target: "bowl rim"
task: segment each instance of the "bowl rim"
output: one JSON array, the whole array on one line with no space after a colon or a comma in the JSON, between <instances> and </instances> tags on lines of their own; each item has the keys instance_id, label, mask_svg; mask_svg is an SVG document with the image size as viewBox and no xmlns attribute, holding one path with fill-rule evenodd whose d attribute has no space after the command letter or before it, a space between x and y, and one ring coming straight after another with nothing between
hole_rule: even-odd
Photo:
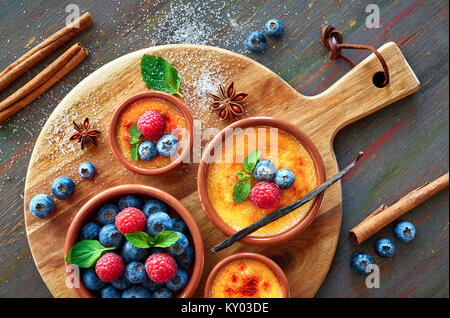
<instances>
[{"instance_id":1,"label":"bowl rim","mask_svg":"<svg viewBox=\"0 0 450 318\"><path fill-rule=\"evenodd\" d=\"M149 90L135 94L125 99L114 112L110 120L108 128L108 141L110 149L117 160L125 167L129 170L142 175L159 175L165 173L174 169L184 161L187 156L189 156L193 145L193 120L190 112L182 100L168 93L160 91ZM117 141L116 125L123 111L128 107L138 101L152 98L156 98L164 100L180 111L186 121L186 125L188 130L189 146L184 148L179 156L169 164L165 166L157 168L144 168L137 165L128 160L122 153Z\"/></svg>"},{"instance_id":2,"label":"bowl rim","mask_svg":"<svg viewBox=\"0 0 450 318\"><path fill-rule=\"evenodd\" d=\"M213 284L216 277L220 270L221 270L227 265L234 261L244 259L250 259L262 262L270 268L278 279L282 288L283 294L283 298L290 298L290 290L288 281L286 276L284 272L279 265L269 258L261 254L249 252L241 252L239 253L231 254L218 262L213 268L210 272L207 278L204 289L204 298L212 298L211 296Z\"/></svg>"},{"instance_id":3,"label":"bowl rim","mask_svg":"<svg viewBox=\"0 0 450 318\"><path fill-rule=\"evenodd\" d=\"M171 207L185 222L190 232L194 247L195 257L192 269L192 274L187 285L177 296L179 298L189 298L193 296L201 280L204 267L204 245L200 230L194 218L184 205L177 199L168 193L157 188L150 186L139 184L129 184L112 187L97 194L84 204L75 216L70 225L66 235L64 250L64 259L67 275L69 276L71 271L66 268L70 265L66 263L65 258L72 247L78 242L79 234L83 225L101 204L125 194L135 194L144 195L161 200ZM76 294L82 298L92 298L96 296L88 290L80 279L80 287L73 287Z\"/></svg>"},{"instance_id":4,"label":"bowl rim","mask_svg":"<svg viewBox=\"0 0 450 318\"><path fill-rule=\"evenodd\" d=\"M207 146L202 155L201 161L199 165L197 179L197 188L201 204L203 209L214 226L229 237L237 231L222 220L213 207L209 199L206 182L207 171L209 163L208 162L212 155L215 145L221 141L225 136L227 129L238 128L245 128L259 126L265 126L278 128L288 133L301 143L308 152L314 162L317 178L317 186L326 181L326 173L324 164L321 156L318 150L310 138L302 131L297 127L283 120L270 117L250 117L233 123L226 127L218 134L213 139ZM248 236L240 240L241 243L252 245L272 245L281 243L303 232L314 220L322 204L324 193L320 193L314 200L310 208L304 217L297 223L283 232L268 236Z\"/></svg>"}]
</instances>

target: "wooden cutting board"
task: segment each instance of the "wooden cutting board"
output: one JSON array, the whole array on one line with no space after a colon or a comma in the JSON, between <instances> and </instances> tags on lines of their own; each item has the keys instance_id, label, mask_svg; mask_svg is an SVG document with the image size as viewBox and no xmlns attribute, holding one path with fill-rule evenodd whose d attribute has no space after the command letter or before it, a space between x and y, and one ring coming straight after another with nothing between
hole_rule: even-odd
<instances>
[{"instance_id":1,"label":"wooden cutting board","mask_svg":"<svg viewBox=\"0 0 450 318\"><path fill-rule=\"evenodd\" d=\"M212 139L214 132L211 128L222 129L232 121L222 122L217 119L217 114L208 110L208 99L204 93L212 88L217 91L217 83L225 84L234 81L238 91L249 93L245 117L258 116L271 116L291 122L309 135L322 155L328 178L339 171L333 150L333 138L342 127L406 96L416 91L420 84L395 43L387 43L379 49L390 69L391 84L384 88L377 88L372 81L373 75L382 69L373 53L323 93L310 97L302 96L272 71L245 56L218 48L193 45L172 45L155 47L134 52L114 60L93 73L75 87L58 105L43 128L34 148L27 174L25 186L25 217L27 236L34 260L43 279L55 297L75 297L74 292L65 285L66 274L64 264L63 246L69 224L81 206L94 195L110 187L123 184L138 183L155 186L177 197L190 211L200 227L205 245L205 264L203 278L195 295L202 296L205 279L212 268L219 260L232 253L247 251L261 253L275 260L284 269L290 284L292 297L313 297L329 270L338 241L342 214L341 184L337 183L327 190L319 215L310 227L296 238L278 246L254 247L238 243L229 248L214 255L209 252L210 248L225 238L209 221L201 207L196 189L196 177L198 164L186 164L165 175L150 177L137 175L126 170L111 154L107 141L107 126L113 111L127 97L147 89L140 75L140 59L144 53L160 55L170 61L179 72L183 80L182 86L186 104L190 108L194 120L202 126L203 138ZM64 201L55 200L55 211L49 219L36 219L29 213L28 206L31 198L38 193L51 194L51 182L60 175L70 176L76 183L76 191L71 199ZM82 152L78 145L67 140L73 132L72 121L80 122L88 116L92 126L102 132L98 147L90 146ZM84 161L91 161L98 168L98 175L91 181L82 180L77 173L77 166Z\"/></svg>"}]
</instances>

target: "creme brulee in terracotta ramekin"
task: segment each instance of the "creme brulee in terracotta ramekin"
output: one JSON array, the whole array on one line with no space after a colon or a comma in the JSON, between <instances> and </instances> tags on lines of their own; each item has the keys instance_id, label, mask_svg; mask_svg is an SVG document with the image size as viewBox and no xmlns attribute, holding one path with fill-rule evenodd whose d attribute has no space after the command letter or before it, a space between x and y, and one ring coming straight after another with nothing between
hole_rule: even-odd
<instances>
[{"instance_id":1,"label":"creme brulee in terracotta ramekin","mask_svg":"<svg viewBox=\"0 0 450 318\"><path fill-rule=\"evenodd\" d=\"M208 276L204 291L204 298L289 298L289 287L287 279L280 267L270 259L260 254L252 253L237 253L229 256L218 263L213 269Z\"/></svg>"},{"instance_id":2,"label":"creme brulee in terracotta ramekin","mask_svg":"<svg viewBox=\"0 0 450 318\"><path fill-rule=\"evenodd\" d=\"M320 155L311 140L295 126L277 119L262 117L255 117L239 121L225 128L208 146L203 155L198 174L198 189L203 208L214 225L228 236L248 226L273 211L298 200L325 181L325 169ZM233 199L233 188L238 180L236 173L243 170L243 159L254 150L262 151L261 159L270 159L278 169L288 168L295 174L295 181L290 188L280 190L280 202L277 207L270 209L261 209L255 205L248 199L240 203L235 203ZM267 225L240 241L244 243L255 245L265 245L279 243L300 233L313 221L322 201L323 195L319 195L317 198L302 206L285 216ZM245 134L248 129L252 129L256 139L239 137L239 131L235 128L241 128ZM257 181L251 177L251 186L255 185Z\"/></svg>"}]
</instances>

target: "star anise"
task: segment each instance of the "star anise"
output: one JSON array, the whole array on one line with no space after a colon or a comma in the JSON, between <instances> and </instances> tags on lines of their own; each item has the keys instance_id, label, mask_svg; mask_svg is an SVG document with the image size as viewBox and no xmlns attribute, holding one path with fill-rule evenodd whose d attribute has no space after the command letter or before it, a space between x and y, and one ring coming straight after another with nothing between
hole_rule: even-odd
<instances>
[{"instance_id":1,"label":"star anise","mask_svg":"<svg viewBox=\"0 0 450 318\"><path fill-rule=\"evenodd\" d=\"M244 107L240 104L245 101L248 96L248 93L236 93L235 90L234 84L235 83L231 82L226 89L223 85L219 85L219 95L211 94L208 95L213 98L214 102L210 105L210 109L214 110L219 112L218 117L223 120L227 118L228 116L233 117L233 115L238 116L242 116L244 112Z\"/></svg>"},{"instance_id":2,"label":"star anise","mask_svg":"<svg viewBox=\"0 0 450 318\"><path fill-rule=\"evenodd\" d=\"M87 142L90 142L96 146L97 146L97 137L100 133L100 131L90 129L89 119L87 117L82 124L77 124L74 120L73 123L74 127L77 132L73 135L70 138L71 141L76 140L80 143L81 141L81 149L85 149L84 148L87 144Z\"/></svg>"}]
</instances>

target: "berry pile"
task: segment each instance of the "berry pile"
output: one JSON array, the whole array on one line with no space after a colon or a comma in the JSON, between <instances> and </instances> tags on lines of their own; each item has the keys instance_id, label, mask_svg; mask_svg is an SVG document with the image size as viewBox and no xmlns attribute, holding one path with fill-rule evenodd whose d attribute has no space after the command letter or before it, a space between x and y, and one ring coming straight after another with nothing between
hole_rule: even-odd
<instances>
[{"instance_id":1,"label":"berry pile","mask_svg":"<svg viewBox=\"0 0 450 318\"><path fill-rule=\"evenodd\" d=\"M82 227L78 244L85 240L98 240L99 244L107 251L101 255L92 267L82 270L82 280L87 289L98 292L100 297L105 298L172 298L185 287L189 280L188 271L194 260L194 251L189 241L189 231L184 221L179 217L170 217L167 205L163 202L153 198L143 201L138 195L125 195L118 200L117 204L109 202L102 205L98 211L95 219ZM147 248L136 247L136 242L128 235L137 233L150 237L155 241L159 234L174 233L178 234L170 245L164 248L154 246Z\"/></svg>"},{"instance_id":2,"label":"berry pile","mask_svg":"<svg viewBox=\"0 0 450 318\"><path fill-rule=\"evenodd\" d=\"M287 189L291 187L295 180L295 176L291 170L287 169L282 169L278 170L273 162L267 159L259 159L252 172L254 177L258 182L252 187L249 195L252 203L262 209L269 209L276 208L280 202L280 189Z\"/></svg>"},{"instance_id":3,"label":"berry pile","mask_svg":"<svg viewBox=\"0 0 450 318\"><path fill-rule=\"evenodd\" d=\"M166 119L158 112L151 110L146 112L139 117L137 125L130 126L130 137L131 135L130 144L132 145L131 154L136 162L138 158L144 161L150 161L155 158L158 154L165 157L169 157L175 154L179 146L177 137L170 134L163 135L166 125Z\"/></svg>"}]
</instances>

